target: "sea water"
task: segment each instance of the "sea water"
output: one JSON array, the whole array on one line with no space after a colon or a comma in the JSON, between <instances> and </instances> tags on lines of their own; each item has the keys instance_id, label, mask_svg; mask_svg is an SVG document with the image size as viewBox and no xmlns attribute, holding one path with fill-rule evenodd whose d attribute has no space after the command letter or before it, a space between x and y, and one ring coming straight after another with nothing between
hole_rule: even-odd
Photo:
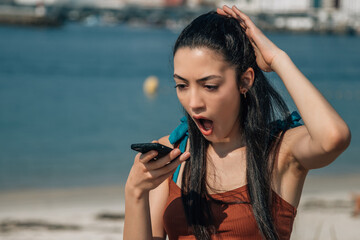
<instances>
[{"instance_id":1,"label":"sea water","mask_svg":"<svg viewBox=\"0 0 360 240\"><path fill-rule=\"evenodd\" d=\"M46 188L124 184L136 153L129 148L132 142L148 142L169 134L178 124L183 115L183 111L176 97L172 75L172 47L179 33L160 28L131 27L122 25L116 26L100 26L88 27L77 24L70 24L54 29L40 28L0 27L0 190ZM353 36L268 34L269 38L288 53L295 63L323 94L350 126L353 135L351 146L331 165L320 170L314 170L312 174L339 174L360 173L360 131L359 127L360 107L360 38ZM156 76L160 82L158 94L152 98L145 97L142 87L144 80L151 75ZM268 74L271 81L285 97L291 109L296 109L294 105L281 82L275 74Z\"/></svg>"}]
</instances>

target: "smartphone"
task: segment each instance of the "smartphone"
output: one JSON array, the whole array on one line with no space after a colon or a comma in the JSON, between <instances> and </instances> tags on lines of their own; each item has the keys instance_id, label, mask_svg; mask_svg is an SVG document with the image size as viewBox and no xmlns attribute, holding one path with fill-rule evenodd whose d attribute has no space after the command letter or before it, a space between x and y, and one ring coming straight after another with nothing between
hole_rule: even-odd
<instances>
[{"instance_id":1,"label":"smartphone","mask_svg":"<svg viewBox=\"0 0 360 240\"><path fill-rule=\"evenodd\" d=\"M145 153L151 150L154 150L158 152L158 154L155 159L158 159L165 156L173 150L173 149L159 143L137 143L131 145L131 149L143 153Z\"/></svg>"}]
</instances>

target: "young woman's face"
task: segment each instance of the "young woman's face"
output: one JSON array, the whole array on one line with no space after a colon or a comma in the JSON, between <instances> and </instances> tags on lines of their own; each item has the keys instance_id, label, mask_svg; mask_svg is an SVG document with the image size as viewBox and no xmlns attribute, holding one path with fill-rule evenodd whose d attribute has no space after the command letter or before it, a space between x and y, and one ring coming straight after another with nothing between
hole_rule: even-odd
<instances>
[{"instance_id":1,"label":"young woman's face","mask_svg":"<svg viewBox=\"0 0 360 240\"><path fill-rule=\"evenodd\" d=\"M176 83L177 95L180 102L187 112L192 118L205 138L211 142L226 142L238 136L239 132L239 126L238 119L240 108L240 91L236 81L236 73L234 68L224 61L222 55L206 48L198 48L192 49L185 47L177 50L174 59L174 79Z\"/></svg>"}]
</instances>

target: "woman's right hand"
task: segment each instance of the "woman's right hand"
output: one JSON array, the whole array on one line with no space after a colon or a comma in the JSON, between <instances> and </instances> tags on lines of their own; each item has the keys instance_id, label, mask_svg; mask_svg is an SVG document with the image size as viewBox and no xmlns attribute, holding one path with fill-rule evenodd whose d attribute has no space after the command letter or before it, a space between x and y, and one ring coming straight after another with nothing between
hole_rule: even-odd
<instances>
[{"instance_id":1,"label":"woman's right hand","mask_svg":"<svg viewBox=\"0 0 360 240\"><path fill-rule=\"evenodd\" d=\"M152 160L158 155L157 151L153 150L143 154L140 153L136 155L134 162L129 174L128 179L126 183L126 192L131 194L137 198L141 198L142 194L147 194L149 191L157 187L175 171L178 165L186 160L190 157L190 153L188 152L181 154L181 152L177 147L167 155L157 160Z\"/></svg>"}]
</instances>

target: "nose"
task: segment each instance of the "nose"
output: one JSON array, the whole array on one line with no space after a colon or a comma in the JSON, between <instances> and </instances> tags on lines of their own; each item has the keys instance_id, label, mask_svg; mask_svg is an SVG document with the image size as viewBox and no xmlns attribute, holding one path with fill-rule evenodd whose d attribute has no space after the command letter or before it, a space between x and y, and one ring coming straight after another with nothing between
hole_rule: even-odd
<instances>
[{"instance_id":1,"label":"nose","mask_svg":"<svg viewBox=\"0 0 360 240\"><path fill-rule=\"evenodd\" d=\"M195 112L200 110L204 108L205 106L204 100L200 92L195 89L191 89L189 97L190 97L189 102L189 107Z\"/></svg>"}]
</instances>

